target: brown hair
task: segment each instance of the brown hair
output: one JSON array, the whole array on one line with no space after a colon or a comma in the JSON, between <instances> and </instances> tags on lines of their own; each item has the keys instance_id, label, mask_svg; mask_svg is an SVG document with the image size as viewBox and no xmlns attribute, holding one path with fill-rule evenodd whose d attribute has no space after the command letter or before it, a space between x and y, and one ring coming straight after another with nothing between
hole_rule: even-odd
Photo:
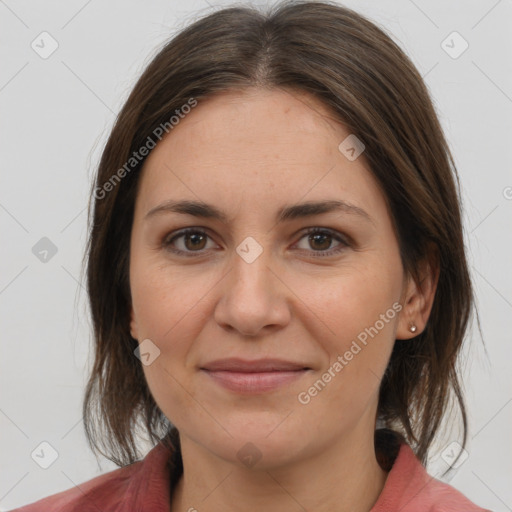
<instances>
[{"instance_id":1,"label":"brown hair","mask_svg":"<svg viewBox=\"0 0 512 512\"><path fill-rule=\"evenodd\" d=\"M198 103L218 92L257 86L306 92L322 102L343 125L365 143L365 157L388 202L398 241L404 270L420 282L419 265L428 260L439 272L439 281L430 318L425 330L409 342L397 340L381 384L377 417L386 428L382 440L392 431L408 441L423 464L453 395L457 400L463 423L463 447L466 443L467 419L456 364L473 306L473 294L465 255L456 168L424 82L412 62L382 29L352 10L334 3L293 1L278 4L265 14L251 7L223 8L191 24L166 44L144 70L118 116L101 156L89 212L90 233L87 250L87 284L94 330L95 360L86 388L83 407L85 430L90 446L121 467L140 459L135 436L140 425L154 445L174 428L155 403L147 385L139 359L133 354L138 344L130 335L129 243L139 176L145 157L125 173L117 173L147 141L156 128L169 122L170 117L193 97Z\"/></svg>"}]
</instances>

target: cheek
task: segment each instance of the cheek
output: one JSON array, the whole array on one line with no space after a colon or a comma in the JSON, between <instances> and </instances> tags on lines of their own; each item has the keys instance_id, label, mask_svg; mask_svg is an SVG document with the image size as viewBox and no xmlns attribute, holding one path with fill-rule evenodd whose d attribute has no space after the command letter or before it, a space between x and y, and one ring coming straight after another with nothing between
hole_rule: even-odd
<instances>
[{"instance_id":1,"label":"cheek","mask_svg":"<svg viewBox=\"0 0 512 512\"><path fill-rule=\"evenodd\" d=\"M149 339L159 349L159 354L150 365L142 365L145 377L152 395L161 410L179 428L190 414L200 414L193 406L194 401L188 392L193 389L190 368L186 367L188 353L195 339L199 337L205 317L201 313L200 301L207 288L200 286L197 280L190 279L181 270L179 276L159 265L149 263L133 268L131 284L133 306L137 322L140 340Z\"/></svg>"},{"instance_id":2,"label":"cheek","mask_svg":"<svg viewBox=\"0 0 512 512\"><path fill-rule=\"evenodd\" d=\"M149 338L166 345L175 338L178 332L182 334L195 325L199 325L197 319L200 314L200 301L206 290L211 287L208 276L204 275L200 278L188 269L175 270L160 261L155 263L148 258L144 261L134 259L131 271L130 282L134 312L141 337Z\"/></svg>"},{"instance_id":3,"label":"cheek","mask_svg":"<svg viewBox=\"0 0 512 512\"><path fill-rule=\"evenodd\" d=\"M355 406L362 395L369 396L376 391L386 367L395 339L396 324L401 308L399 302L401 286L401 267L398 259L368 258L367 265L358 265L337 274L320 279L312 279L303 286L303 292L299 294L308 299L303 302L313 314L309 313L310 322L308 329L327 356L322 372L330 372L324 379L334 383L328 385L331 391L351 388L351 393L341 393L331 399L337 400L341 397Z\"/></svg>"},{"instance_id":4,"label":"cheek","mask_svg":"<svg viewBox=\"0 0 512 512\"><path fill-rule=\"evenodd\" d=\"M399 300L401 288L400 267L396 261L385 262L376 257L366 258L366 262L355 265L344 267L339 273L322 276L316 276L303 282L301 295L304 299L304 303L314 312L316 317L329 333L337 339L345 339L355 336L366 328L371 326Z\"/></svg>"}]
</instances>

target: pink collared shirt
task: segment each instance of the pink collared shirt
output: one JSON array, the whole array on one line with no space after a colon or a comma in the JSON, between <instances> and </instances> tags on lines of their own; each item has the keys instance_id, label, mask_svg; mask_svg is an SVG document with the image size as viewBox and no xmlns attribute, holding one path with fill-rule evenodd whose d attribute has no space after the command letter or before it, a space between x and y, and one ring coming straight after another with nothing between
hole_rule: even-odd
<instances>
[{"instance_id":1,"label":"pink collared shirt","mask_svg":"<svg viewBox=\"0 0 512 512\"><path fill-rule=\"evenodd\" d=\"M159 512L170 512L171 495L170 484L171 479L170 450L159 442L142 460L91 479L77 486L13 510L10 512L134 512L138 511ZM409 445L404 443L400 445L399 453L389 473L384 487L377 501L370 512L492 512L474 504L455 488L430 476L417 458Z\"/></svg>"}]
</instances>

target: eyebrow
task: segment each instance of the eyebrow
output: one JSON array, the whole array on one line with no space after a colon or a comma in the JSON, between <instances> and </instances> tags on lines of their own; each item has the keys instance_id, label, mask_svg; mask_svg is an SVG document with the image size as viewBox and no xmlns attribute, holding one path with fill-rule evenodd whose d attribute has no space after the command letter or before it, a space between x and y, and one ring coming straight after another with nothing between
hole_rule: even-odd
<instances>
[{"instance_id":1,"label":"eyebrow","mask_svg":"<svg viewBox=\"0 0 512 512\"><path fill-rule=\"evenodd\" d=\"M310 217L316 215L340 211L351 215L355 215L373 224L373 220L367 212L361 208L341 200L325 200L323 201L311 201L293 205L288 205L281 208L276 215L276 223L281 223L288 220ZM215 219L227 224L229 220L227 214L220 210L216 207L205 202L192 200L168 200L148 211L145 216L146 220L157 215L168 213L176 213L189 215L202 218Z\"/></svg>"}]
</instances>

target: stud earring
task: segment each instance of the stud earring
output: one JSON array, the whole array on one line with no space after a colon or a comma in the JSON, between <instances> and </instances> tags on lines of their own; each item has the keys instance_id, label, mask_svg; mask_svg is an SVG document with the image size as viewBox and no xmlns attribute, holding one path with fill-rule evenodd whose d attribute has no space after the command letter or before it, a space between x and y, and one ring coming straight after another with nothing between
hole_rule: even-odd
<instances>
[{"instance_id":1,"label":"stud earring","mask_svg":"<svg viewBox=\"0 0 512 512\"><path fill-rule=\"evenodd\" d=\"M414 333L418 330L417 329L416 325L413 324L412 326L411 324L409 328L410 332Z\"/></svg>"}]
</instances>

